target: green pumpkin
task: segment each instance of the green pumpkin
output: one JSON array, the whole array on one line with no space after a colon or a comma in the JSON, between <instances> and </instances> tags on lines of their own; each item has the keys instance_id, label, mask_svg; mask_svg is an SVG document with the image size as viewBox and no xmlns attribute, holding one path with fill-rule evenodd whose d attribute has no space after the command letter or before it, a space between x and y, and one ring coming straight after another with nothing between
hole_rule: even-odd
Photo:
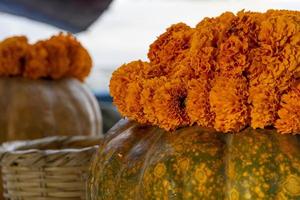
<instances>
[{"instance_id":1,"label":"green pumpkin","mask_svg":"<svg viewBox=\"0 0 300 200\"><path fill-rule=\"evenodd\" d=\"M248 128L237 134L224 134L197 126L182 128L172 132L168 132L153 126L144 126L134 122L123 120L111 129L101 145L98 153L92 165L89 183L89 200L124 199L144 200L177 199L229 199L233 200L242 199L300 199L300 142L298 136L277 134L275 130L255 130Z\"/></svg>"},{"instance_id":2,"label":"green pumpkin","mask_svg":"<svg viewBox=\"0 0 300 200\"><path fill-rule=\"evenodd\" d=\"M68 78L56 80L47 80L41 79L37 80L33 80L17 77L6 77L8 78L0 77L0 142L11 140L16 140L31 139L55 135L95 135L102 134L102 121L99 106L95 97L83 83L73 78Z\"/></svg>"}]
</instances>

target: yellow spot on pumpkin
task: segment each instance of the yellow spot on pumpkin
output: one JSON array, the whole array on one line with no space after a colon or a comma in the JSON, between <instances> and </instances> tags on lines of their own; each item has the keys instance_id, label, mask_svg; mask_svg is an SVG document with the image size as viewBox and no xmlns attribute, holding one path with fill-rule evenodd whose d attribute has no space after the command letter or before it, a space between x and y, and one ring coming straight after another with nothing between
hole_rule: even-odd
<instances>
[{"instance_id":1,"label":"yellow spot on pumpkin","mask_svg":"<svg viewBox=\"0 0 300 200\"><path fill-rule=\"evenodd\" d=\"M249 191L246 191L244 195L244 198L247 199L251 199L251 195Z\"/></svg>"},{"instance_id":2,"label":"yellow spot on pumpkin","mask_svg":"<svg viewBox=\"0 0 300 200\"><path fill-rule=\"evenodd\" d=\"M293 161L292 164L294 168L299 169L300 169L300 163L296 161Z\"/></svg>"},{"instance_id":3,"label":"yellow spot on pumpkin","mask_svg":"<svg viewBox=\"0 0 300 200\"><path fill-rule=\"evenodd\" d=\"M197 188L198 192L202 194L209 195L211 191L210 192L209 187L206 187L207 182L212 173L210 169L203 163L201 163L196 169L194 175L195 178L197 182Z\"/></svg>"},{"instance_id":4,"label":"yellow spot on pumpkin","mask_svg":"<svg viewBox=\"0 0 300 200\"><path fill-rule=\"evenodd\" d=\"M229 199L232 200L239 200L239 195L238 191L234 188L233 188L230 193Z\"/></svg>"},{"instance_id":5,"label":"yellow spot on pumpkin","mask_svg":"<svg viewBox=\"0 0 300 200\"><path fill-rule=\"evenodd\" d=\"M211 174L211 171L207 168L205 164L201 163L203 164L200 164L197 168L195 172L195 177L198 182L202 183L206 182L208 178Z\"/></svg>"},{"instance_id":6,"label":"yellow spot on pumpkin","mask_svg":"<svg viewBox=\"0 0 300 200\"><path fill-rule=\"evenodd\" d=\"M228 169L228 176L230 179L234 179L235 177L235 167L233 163L231 162L229 162Z\"/></svg>"},{"instance_id":7,"label":"yellow spot on pumpkin","mask_svg":"<svg viewBox=\"0 0 300 200\"><path fill-rule=\"evenodd\" d=\"M288 199L282 191L280 193L279 191L277 198L275 199L280 200L288 200Z\"/></svg>"},{"instance_id":8,"label":"yellow spot on pumpkin","mask_svg":"<svg viewBox=\"0 0 300 200\"><path fill-rule=\"evenodd\" d=\"M249 176L248 172L244 172L243 175L244 177L248 177Z\"/></svg>"},{"instance_id":9,"label":"yellow spot on pumpkin","mask_svg":"<svg viewBox=\"0 0 300 200\"><path fill-rule=\"evenodd\" d=\"M295 196L300 194L300 177L299 177L295 175L291 175L287 177L287 179L283 185L284 189L286 190L289 195Z\"/></svg>"},{"instance_id":10,"label":"yellow spot on pumpkin","mask_svg":"<svg viewBox=\"0 0 300 200\"><path fill-rule=\"evenodd\" d=\"M207 151L211 156L215 156L217 154L218 150L219 149L215 147L211 147L207 149Z\"/></svg>"},{"instance_id":11,"label":"yellow spot on pumpkin","mask_svg":"<svg viewBox=\"0 0 300 200\"><path fill-rule=\"evenodd\" d=\"M265 189L269 189L269 185L265 183L263 185L264 190Z\"/></svg>"},{"instance_id":12,"label":"yellow spot on pumpkin","mask_svg":"<svg viewBox=\"0 0 300 200\"><path fill-rule=\"evenodd\" d=\"M263 198L264 196L264 194L259 186L256 186L254 189L254 190L258 197Z\"/></svg>"},{"instance_id":13,"label":"yellow spot on pumpkin","mask_svg":"<svg viewBox=\"0 0 300 200\"><path fill-rule=\"evenodd\" d=\"M184 199L187 199L192 197L193 196L191 192L183 190L184 193L183 194Z\"/></svg>"},{"instance_id":14,"label":"yellow spot on pumpkin","mask_svg":"<svg viewBox=\"0 0 300 200\"><path fill-rule=\"evenodd\" d=\"M171 189L171 185L170 185L169 181L165 180L163 180L163 183L164 189L170 190Z\"/></svg>"},{"instance_id":15,"label":"yellow spot on pumpkin","mask_svg":"<svg viewBox=\"0 0 300 200\"><path fill-rule=\"evenodd\" d=\"M161 178L166 172L166 166L162 163L158 163L154 169L154 174L157 178Z\"/></svg>"},{"instance_id":16,"label":"yellow spot on pumpkin","mask_svg":"<svg viewBox=\"0 0 300 200\"><path fill-rule=\"evenodd\" d=\"M279 167L280 171L283 172L284 172L284 165L280 164Z\"/></svg>"},{"instance_id":17,"label":"yellow spot on pumpkin","mask_svg":"<svg viewBox=\"0 0 300 200\"><path fill-rule=\"evenodd\" d=\"M180 152L182 152L184 148L183 147L181 144L178 144L174 145L174 147L175 151Z\"/></svg>"},{"instance_id":18,"label":"yellow spot on pumpkin","mask_svg":"<svg viewBox=\"0 0 300 200\"><path fill-rule=\"evenodd\" d=\"M178 160L178 165L181 171L183 171L183 172L188 170L190 165L190 160L187 158L182 158Z\"/></svg>"}]
</instances>

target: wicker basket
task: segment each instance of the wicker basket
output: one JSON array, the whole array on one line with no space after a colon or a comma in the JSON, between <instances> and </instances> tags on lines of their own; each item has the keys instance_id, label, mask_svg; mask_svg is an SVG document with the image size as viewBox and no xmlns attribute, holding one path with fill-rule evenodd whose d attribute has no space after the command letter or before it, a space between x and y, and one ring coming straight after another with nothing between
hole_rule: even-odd
<instances>
[{"instance_id":1,"label":"wicker basket","mask_svg":"<svg viewBox=\"0 0 300 200\"><path fill-rule=\"evenodd\" d=\"M101 139L98 137L90 137L76 136L74 137L52 137L29 141L22 141L6 143L2 144L0 161L2 168L2 175L5 199L14 200L69 200L86 199L86 180L91 159L96 151Z\"/></svg>"}]
</instances>

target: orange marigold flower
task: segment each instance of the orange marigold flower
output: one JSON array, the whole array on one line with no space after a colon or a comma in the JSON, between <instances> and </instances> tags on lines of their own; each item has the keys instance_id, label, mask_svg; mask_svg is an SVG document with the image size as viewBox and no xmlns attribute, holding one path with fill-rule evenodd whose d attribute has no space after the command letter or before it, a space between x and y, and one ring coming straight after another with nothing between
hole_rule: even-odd
<instances>
[{"instance_id":1,"label":"orange marigold flower","mask_svg":"<svg viewBox=\"0 0 300 200\"><path fill-rule=\"evenodd\" d=\"M236 36L230 36L229 38L220 45L220 49L217 62L221 73L225 74L234 75L242 75L245 70L248 66L246 53L248 48L248 43L243 40L242 40Z\"/></svg>"},{"instance_id":2,"label":"orange marigold flower","mask_svg":"<svg viewBox=\"0 0 300 200\"><path fill-rule=\"evenodd\" d=\"M173 79L173 80L166 82L157 89L154 94L152 103L155 105L155 113L157 120L157 125L167 130L173 130L180 127L189 125L189 118L186 111L186 107L185 103L187 95L187 90L184 82L179 79Z\"/></svg>"},{"instance_id":3,"label":"orange marigold flower","mask_svg":"<svg viewBox=\"0 0 300 200\"><path fill-rule=\"evenodd\" d=\"M47 58L48 56L48 51L39 43L32 45L28 52L26 56L26 61L23 76L27 78L36 79L49 76L49 66Z\"/></svg>"},{"instance_id":4,"label":"orange marigold flower","mask_svg":"<svg viewBox=\"0 0 300 200\"><path fill-rule=\"evenodd\" d=\"M260 32L258 36L259 41L263 42L266 44L272 45L273 47L278 46L283 46L287 43L291 43L289 38L294 36L295 34L299 33L299 14L295 14L283 11L277 11L272 14L261 23L261 28Z\"/></svg>"},{"instance_id":5,"label":"orange marigold flower","mask_svg":"<svg viewBox=\"0 0 300 200\"><path fill-rule=\"evenodd\" d=\"M14 37L8 38L4 40L0 43L0 76L14 76L21 75L23 71L26 54L28 49L29 49L29 45L26 37L22 36L18 36L20 37Z\"/></svg>"},{"instance_id":6,"label":"orange marigold flower","mask_svg":"<svg viewBox=\"0 0 300 200\"><path fill-rule=\"evenodd\" d=\"M267 85L261 84L249 88L249 102L251 102L251 127L256 128L263 128L267 126L271 126L275 122L280 99L278 93L278 91L273 87Z\"/></svg>"},{"instance_id":7,"label":"orange marigold flower","mask_svg":"<svg viewBox=\"0 0 300 200\"><path fill-rule=\"evenodd\" d=\"M234 18L233 13L227 12L216 18L206 18L197 25L195 32L192 37L191 46L189 53L190 60L191 66L194 70L196 76L200 76L204 74L208 74L216 70L216 62L215 58L217 54L218 47L223 39L227 30L228 30L231 22Z\"/></svg>"},{"instance_id":8,"label":"orange marigold flower","mask_svg":"<svg viewBox=\"0 0 300 200\"><path fill-rule=\"evenodd\" d=\"M261 23L266 17L266 15L262 13L254 12L246 12L243 10L239 12L238 11L237 15L232 21L230 28L227 32L227 36L234 35L238 37L245 42L247 42L249 47L254 49L257 45L258 41L257 37L260 29Z\"/></svg>"},{"instance_id":9,"label":"orange marigold flower","mask_svg":"<svg viewBox=\"0 0 300 200\"><path fill-rule=\"evenodd\" d=\"M58 36L54 36L47 40L38 42L37 45L42 45L40 46L44 47L47 52L47 57L48 65L47 65L43 67L48 68L48 76L54 79L58 79L66 76L66 75L69 70L71 61L68 55L68 50L67 46L62 37L64 36L60 35Z\"/></svg>"},{"instance_id":10,"label":"orange marigold flower","mask_svg":"<svg viewBox=\"0 0 300 200\"><path fill-rule=\"evenodd\" d=\"M76 40L76 38L69 34L58 34L60 35L54 36L47 40L40 41L32 45L28 44L26 37L13 37L5 40L0 43L0 53L1 57L0 62L0 76L22 76L33 79L44 78L58 79L65 77L74 77L82 81L90 72L92 65L92 60L86 49Z\"/></svg>"},{"instance_id":11,"label":"orange marigold flower","mask_svg":"<svg viewBox=\"0 0 300 200\"><path fill-rule=\"evenodd\" d=\"M144 75L145 68L149 68L149 64L145 62L143 62L139 60L140 61L134 61L130 63L122 65L121 67L112 74L112 79L111 77L109 88L110 86L110 92L116 106L117 106L120 113L125 116L129 114L127 111L127 105L125 101L123 100L126 98L127 94L128 85L133 82L143 77Z\"/></svg>"},{"instance_id":12,"label":"orange marigold flower","mask_svg":"<svg viewBox=\"0 0 300 200\"><path fill-rule=\"evenodd\" d=\"M172 130L184 126L196 124L207 127L212 127L223 132L236 132L247 126L255 128L262 128L275 125L282 133L299 131L300 123L296 102L300 101L299 86L295 89L294 85L300 77L300 11L271 10L263 13L239 11L236 15L227 12L218 17L212 18L206 18L193 28L181 23L172 26L151 45L148 55L151 64L143 64L135 70L123 70L122 66L112 77L111 85L116 85L110 89L116 104L123 115L143 123L153 124L168 130Z\"/></svg>"},{"instance_id":13,"label":"orange marigold flower","mask_svg":"<svg viewBox=\"0 0 300 200\"><path fill-rule=\"evenodd\" d=\"M229 30L232 25L233 20L237 18L236 17L233 13L229 12L226 12L215 18L205 18L195 26L198 33L197 43L202 47L203 46L211 46L217 48L219 45L223 40L225 36L227 31ZM201 39L201 34L204 38Z\"/></svg>"},{"instance_id":14,"label":"orange marigold flower","mask_svg":"<svg viewBox=\"0 0 300 200\"><path fill-rule=\"evenodd\" d=\"M201 77L203 78L193 79L188 82L188 93L186 101L186 108L188 115L190 118L192 124L196 123L201 126L207 127L211 127L213 124L214 118L214 114L210 110L209 96L210 88L208 77Z\"/></svg>"},{"instance_id":15,"label":"orange marigold flower","mask_svg":"<svg viewBox=\"0 0 300 200\"><path fill-rule=\"evenodd\" d=\"M196 77L194 69L192 68L190 63L188 59L184 59L179 63L175 65L174 66L171 71L167 74L168 78L173 79L180 79L186 82L192 78Z\"/></svg>"},{"instance_id":16,"label":"orange marigold flower","mask_svg":"<svg viewBox=\"0 0 300 200\"><path fill-rule=\"evenodd\" d=\"M224 132L233 132L238 131L245 127L249 122L249 115L247 102L248 96L247 81L244 77L240 76L232 77L228 77L218 76L214 81L209 97L210 103L211 111L215 113L215 117L214 126L215 129Z\"/></svg>"},{"instance_id":17,"label":"orange marigold flower","mask_svg":"<svg viewBox=\"0 0 300 200\"><path fill-rule=\"evenodd\" d=\"M270 46L262 44L259 48L257 48L251 49L248 55L250 62L250 64L247 70L247 76L249 79L251 85L256 85L260 83L258 82L260 74L261 74L266 71L267 65L269 63L273 56L273 50Z\"/></svg>"},{"instance_id":18,"label":"orange marigold flower","mask_svg":"<svg viewBox=\"0 0 300 200\"><path fill-rule=\"evenodd\" d=\"M179 23L169 27L165 33L158 37L156 41L152 44L150 46L148 57L151 63L154 64L160 64L166 67L171 67L172 63L176 61L180 60L183 58L179 58L183 55L183 53L189 49L190 45L190 40L193 33L193 29L183 23Z\"/></svg>"},{"instance_id":19,"label":"orange marigold flower","mask_svg":"<svg viewBox=\"0 0 300 200\"><path fill-rule=\"evenodd\" d=\"M281 107L278 111L279 120L278 118L274 126L282 133L299 133L300 131L300 85L298 81L298 84L294 87L286 94L283 95L281 99L280 105Z\"/></svg>"},{"instance_id":20,"label":"orange marigold flower","mask_svg":"<svg viewBox=\"0 0 300 200\"><path fill-rule=\"evenodd\" d=\"M167 78L163 76L161 77L156 77L151 79L147 79L143 81L143 90L141 94L141 98L140 101L143 107L144 116L151 124L155 124L155 125L159 124L158 119L156 113L156 105L152 102L154 102L154 96L156 92L160 87L166 83L167 79Z\"/></svg>"},{"instance_id":21,"label":"orange marigold flower","mask_svg":"<svg viewBox=\"0 0 300 200\"><path fill-rule=\"evenodd\" d=\"M77 39L70 35L66 36L68 37L63 37L65 41L65 43L68 47L68 55L70 59L70 67L68 72L70 76L78 78L79 80L83 80L90 74L92 66L92 60L88 52L81 44L81 43L76 40Z\"/></svg>"},{"instance_id":22,"label":"orange marigold flower","mask_svg":"<svg viewBox=\"0 0 300 200\"><path fill-rule=\"evenodd\" d=\"M134 81L136 82L131 82L127 85L126 94L124 101L124 102L126 105L126 109L125 113L129 113L131 114L127 116L131 119L139 122L144 124L148 122L149 121L145 118L143 110L143 107L141 103L141 95L140 95L143 89L142 83L139 81Z\"/></svg>"}]
</instances>

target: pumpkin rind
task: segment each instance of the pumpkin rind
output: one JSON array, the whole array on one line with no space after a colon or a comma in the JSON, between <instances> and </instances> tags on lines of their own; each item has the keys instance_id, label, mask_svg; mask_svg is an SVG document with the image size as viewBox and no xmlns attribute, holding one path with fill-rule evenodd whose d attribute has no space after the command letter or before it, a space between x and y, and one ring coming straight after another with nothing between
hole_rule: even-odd
<instances>
[{"instance_id":1,"label":"pumpkin rind","mask_svg":"<svg viewBox=\"0 0 300 200\"><path fill-rule=\"evenodd\" d=\"M102 134L102 124L100 110L97 102L95 98L83 83L73 78L67 78L59 80L31 80L23 78L12 77L6 78L2 77L0 80L0 126L1 142L9 140L13 140L30 139L54 135L91 135Z\"/></svg>"},{"instance_id":2,"label":"pumpkin rind","mask_svg":"<svg viewBox=\"0 0 300 200\"><path fill-rule=\"evenodd\" d=\"M123 120L109 131L92 165L89 186L89 200L112 199L242 199L300 199L300 144L298 136L278 134L275 130L255 130L247 128L238 134L221 134L211 129L205 129L198 126L183 128L173 132L168 132L156 127L139 125L138 123Z\"/></svg>"}]
</instances>

